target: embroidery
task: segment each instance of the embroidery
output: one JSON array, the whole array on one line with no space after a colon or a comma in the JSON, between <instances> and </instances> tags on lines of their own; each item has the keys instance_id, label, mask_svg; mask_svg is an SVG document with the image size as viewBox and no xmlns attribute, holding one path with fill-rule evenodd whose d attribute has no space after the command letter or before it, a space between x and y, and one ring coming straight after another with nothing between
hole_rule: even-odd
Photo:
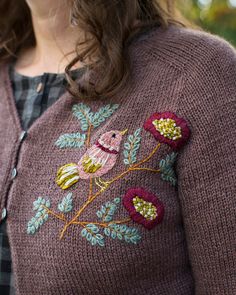
<instances>
[{"instance_id":1,"label":"embroidery","mask_svg":"<svg viewBox=\"0 0 236 295\"><path fill-rule=\"evenodd\" d=\"M73 105L72 110L73 113L75 117L79 119L81 124L81 129L84 131L88 131L90 127L96 128L99 126L117 110L119 106L118 104L112 104L114 105L109 104L105 106L100 108L98 112L95 113L91 112L91 108L86 105L82 103L77 104Z\"/></svg>"},{"instance_id":2,"label":"embroidery","mask_svg":"<svg viewBox=\"0 0 236 295\"><path fill-rule=\"evenodd\" d=\"M93 246L97 244L97 245L102 246L106 245L105 244L104 240L104 236L100 234L99 233L99 228L94 224L86 224L88 225L84 225L84 227L81 232L81 236L86 238Z\"/></svg>"},{"instance_id":3,"label":"embroidery","mask_svg":"<svg viewBox=\"0 0 236 295\"><path fill-rule=\"evenodd\" d=\"M129 213L132 219L136 222L143 225L146 228L150 230L156 225L162 221L164 214L164 207L160 200L152 193L147 191L143 188L130 188L127 192L123 199L123 204Z\"/></svg>"},{"instance_id":4,"label":"embroidery","mask_svg":"<svg viewBox=\"0 0 236 295\"><path fill-rule=\"evenodd\" d=\"M119 105L114 103L113 105L109 104L105 106L100 108L98 112L92 113L90 107L82 103L80 103L73 105L72 110L73 115L80 121L81 130L85 132L88 131L88 134L82 134L78 132L69 134L68 133L61 135L54 144L60 148L79 148L83 147L86 143L86 138L88 143L91 130L98 127L118 109Z\"/></svg>"},{"instance_id":5,"label":"embroidery","mask_svg":"<svg viewBox=\"0 0 236 295\"><path fill-rule=\"evenodd\" d=\"M96 212L97 217L103 221L104 222L109 222L113 220L113 216L117 210L120 203L121 198L116 198L112 201L114 202L109 201L107 202L102 206L101 205L101 209Z\"/></svg>"},{"instance_id":6,"label":"embroidery","mask_svg":"<svg viewBox=\"0 0 236 295\"><path fill-rule=\"evenodd\" d=\"M61 188L66 189L81 180L88 180L88 194L85 202L73 213L73 201L71 193L64 197L58 205L59 214L50 208L50 201L40 197L34 203L35 216L28 223L27 230L28 234L34 234L47 221L49 216L58 219L63 223L63 227L60 233L61 240L70 226L75 225L82 227L80 235L93 245L104 246L106 238L118 239L132 244L136 244L142 239L138 229L130 226L127 224L135 222L143 226L148 229L152 229L163 220L164 212L164 205L156 195L142 187L136 188L130 188L123 197L119 196L110 201L108 200L96 213L96 220L82 220L81 216L93 202L114 184L136 171L147 171L158 174L159 173L162 179L176 186L177 180L174 171L173 166L177 156L176 152L167 155L165 159L160 160L158 170L148 166L148 163L161 147L162 143L170 146L173 150L177 150L186 142L190 135L190 131L185 120L177 117L174 113L169 112L159 113L154 113L143 125L144 129L152 134L157 141L156 146L149 152L147 148L147 155L138 160L138 152L140 148L142 140L141 133L143 129L139 128L131 134L127 134L127 129L122 131L114 130L106 132L99 137L91 147L90 145L91 129L96 128L110 116L117 109L117 105L107 105L94 114L89 107L83 104L78 104L73 106L72 110L75 117L80 120L82 130L87 132L83 137L84 144L86 145L87 149L81 158L78 163L71 163L64 165L57 170L56 182ZM123 156L124 169L120 171L109 180L102 180L101 176L106 174L116 163L120 154L121 144L125 135L127 137L124 143ZM60 148L76 147L81 148L81 135L68 137L68 134L64 134L64 144L62 135L55 144ZM114 217L120 207L121 203L127 211L130 217L119 220L115 219ZM78 139L78 143L72 143L74 139ZM65 143L67 139L69 143Z\"/></svg>"},{"instance_id":7,"label":"embroidery","mask_svg":"<svg viewBox=\"0 0 236 295\"><path fill-rule=\"evenodd\" d=\"M67 213L71 211L72 211L73 207L73 204L72 193L70 193L65 197L63 198L62 202L58 204L58 209L63 213Z\"/></svg>"},{"instance_id":8,"label":"embroidery","mask_svg":"<svg viewBox=\"0 0 236 295\"><path fill-rule=\"evenodd\" d=\"M140 131L141 133L141 128L140 128L136 130L133 135L129 135L128 137L128 141L124 143L124 153L123 151L124 157L124 161L125 165L130 165L134 164L137 160L137 154L140 147L141 140Z\"/></svg>"},{"instance_id":9,"label":"embroidery","mask_svg":"<svg viewBox=\"0 0 236 295\"><path fill-rule=\"evenodd\" d=\"M116 111L119 106L117 103L113 105L109 104L99 109L96 113L92 112L90 107L82 103L73 105L72 110L73 115L80 121L81 130L88 133L87 134L75 133L61 135L54 144L60 148L82 148L86 143L87 151L81 158L78 163L68 163L59 168L56 177L56 183L64 190L69 188L81 179L88 180L86 179L99 177L107 173L115 164L118 157L120 147L123 135L126 133L126 130L122 131L114 130L107 132L100 136L100 137L92 147L90 147L90 138L92 129L96 128L99 126ZM100 186L99 180L95 182Z\"/></svg>"},{"instance_id":10,"label":"embroidery","mask_svg":"<svg viewBox=\"0 0 236 295\"><path fill-rule=\"evenodd\" d=\"M60 148L81 148L85 143L86 138L86 134L74 133L70 133L72 134L64 134L59 137L55 144Z\"/></svg>"},{"instance_id":11,"label":"embroidery","mask_svg":"<svg viewBox=\"0 0 236 295\"><path fill-rule=\"evenodd\" d=\"M101 206L101 209L97 211L97 215L101 222L93 223L84 226L81 232L81 236L86 238L93 246L97 244L101 246L105 246L105 237L99 233L100 231L99 227L102 227L104 235L113 239L117 239L129 243L137 244L140 240L141 236L136 228L127 226L125 223L130 221L130 218L122 220L114 221L113 220L114 215L117 210L120 203L120 198L116 198L112 201L105 202L105 205Z\"/></svg>"},{"instance_id":12,"label":"embroidery","mask_svg":"<svg viewBox=\"0 0 236 295\"><path fill-rule=\"evenodd\" d=\"M124 225L114 224L112 223L106 228L104 230L105 235L114 239L118 238L119 240L123 240L128 243L137 244L141 239L141 237L138 231L138 229L131 227L126 226L128 225Z\"/></svg>"},{"instance_id":13,"label":"embroidery","mask_svg":"<svg viewBox=\"0 0 236 295\"><path fill-rule=\"evenodd\" d=\"M157 141L167 144L175 150L180 149L185 143L188 139L190 135L190 131L185 120L176 116L174 113L168 112L164 112L162 113L155 113L145 122L144 126L145 130L149 131L154 136Z\"/></svg>"},{"instance_id":14,"label":"embroidery","mask_svg":"<svg viewBox=\"0 0 236 295\"><path fill-rule=\"evenodd\" d=\"M80 179L86 179L92 178L99 177L105 174L115 166L119 153L120 146L123 136L127 130L121 131L113 130L103 134L94 145L88 149L79 161L78 164L74 163L67 164L63 166L59 169L57 173L56 182L62 189L66 189L73 185ZM101 186L98 181L98 186Z\"/></svg>"},{"instance_id":15,"label":"embroidery","mask_svg":"<svg viewBox=\"0 0 236 295\"><path fill-rule=\"evenodd\" d=\"M48 214L48 210L50 207L50 201L45 199L41 197L39 197L33 204L33 210L37 212L36 213L35 216L31 218L32 219L28 222L27 229L27 233L30 234L35 234L43 224L47 221L49 216Z\"/></svg>"},{"instance_id":16,"label":"embroidery","mask_svg":"<svg viewBox=\"0 0 236 295\"><path fill-rule=\"evenodd\" d=\"M63 189L67 189L68 188L74 184L78 182L79 178L78 170L77 165L76 163L72 163L64 165L60 168L59 169L57 173L56 183Z\"/></svg>"},{"instance_id":17,"label":"embroidery","mask_svg":"<svg viewBox=\"0 0 236 295\"><path fill-rule=\"evenodd\" d=\"M181 128L177 126L174 120L169 118L165 119L161 118L160 120L154 120L153 123L154 127L155 125L156 130L160 132L160 134L167 138L174 140L176 140L182 137L181 130Z\"/></svg>"},{"instance_id":18,"label":"embroidery","mask_svg":"<svg viewBox=\"0 0 236 295\"><path fill-rule=\"evenodd\" d=\"M161 176L161 178L165 181L170 182L174 187L177 183L177 180L174 169L173 167L177 157L178 153L177 153L174 152L166 156L166 158L161 160L159 164Z\"/></svg>"},{"instance_id":19,"label":"embroidery","mask_svg":"<svg viewBox=\"0 0 236 295\"><path fill-rule=\"evenodd\" d=\"M79 225L83 227L81 231L81 236L85 238L93 245L104 246L105 244L105 237L109 237L113 239L122 240L129 243L137 244L141 240L141 236L136 228L127 226L125 223L130 221L132 219L128 218L121 220L113 220L114 215L117 210L121 200L120 198L116 198L112 201L106 202L96 214L101 221L102 222L82 221L74 221L73 224ZM65 215L54 212L50 209L50 201L44 198L40 197L34 202L34 206L33 208L36 212L35 216L28 222L27 233L31 235L35 234L39 229L48 219L50 214L54 217L63 221L67 221ZM73 204L72 193L70 193L62 199L61 203L58 204L58 210L63 213L69 213L73 208ZM103 234L99 233L101 228L103 229Z\"/></svg>"}]
</instances>

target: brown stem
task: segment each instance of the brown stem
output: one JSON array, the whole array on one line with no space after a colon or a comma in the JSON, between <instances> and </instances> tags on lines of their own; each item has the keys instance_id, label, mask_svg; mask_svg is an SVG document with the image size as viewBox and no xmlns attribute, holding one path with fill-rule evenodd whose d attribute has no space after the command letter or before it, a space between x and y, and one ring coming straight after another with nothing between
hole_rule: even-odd
<instances>
[{"instance_id":1,"label":"brown stem","mask_svg":"<svg viewBox=\"0 0 236 295\"><path fill-rule=\"evenodd\" d=\"M88 131L86 145L88 149L90 146L91 133L93 126L89 121L88 124L89 122L89 127Z\"/></svg>"},{"instance_id":2,"label":"brown stem","mask_svg":"<svg viewBox=\"0 0 236 295\"><path fill-rule=\"evenodd\" d=\"M89 127L88 131L86 145L88 149L90 146L91 133L93 126L89 121ZM92 194L93 188L93 179L94 178L90 177L89 190L89 194L88 198L90 198Z\"/></svg>"},{"instance_id":3,"label":"brown stem","mask_svg":"<svg viewBox=\"0 0 236 295\"><path fill-rule=\"evenodd\" d=\"M61 215L59 215L54 212L44 205L40 205L48 212L46 213L50 214L58 219L63 221L66 222L67 222L67 221L63 214Z\"/></svg>"},{"instance_id":4,"label":"brown stem","mask_svg":"<svg viewBox=\"0 0 236 295\"><path fill-rule=\"evenodd\" d=\"M161 143L158 143L157 145L149 155L144 159L134 165L130 166L133 168L137 167L146 162L150 160L151 158L157 151L160 147L161 145Z\"/></svg>"}]
</instances>

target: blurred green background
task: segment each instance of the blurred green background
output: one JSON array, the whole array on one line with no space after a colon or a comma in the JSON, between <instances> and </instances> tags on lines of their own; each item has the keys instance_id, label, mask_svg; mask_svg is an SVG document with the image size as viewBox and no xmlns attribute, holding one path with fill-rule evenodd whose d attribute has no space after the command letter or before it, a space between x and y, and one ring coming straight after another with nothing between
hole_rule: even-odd
<instances>
[{"instance_id":1,"label":"blurred green background","mask_svg":"<svg viewBox=\"0 0 236 295\"><path fill-rule=\"evenodd\" d=\"M184 17L210 32L217 34L223 37L229 41L236 47L236 0L177 0L177 5Z\"/></svg>"}]
</instances>

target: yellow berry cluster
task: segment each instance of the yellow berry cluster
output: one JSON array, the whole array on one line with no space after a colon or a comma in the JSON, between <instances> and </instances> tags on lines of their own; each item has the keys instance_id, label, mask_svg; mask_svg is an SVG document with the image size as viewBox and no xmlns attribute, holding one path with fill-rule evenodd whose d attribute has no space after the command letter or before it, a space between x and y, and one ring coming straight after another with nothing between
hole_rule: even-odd
<instances>
[{"instance_id":1,"label":"yellow berry cluster","mask_svg":"<svg viewBox=\"0 0 236 295\"><path fill-rule=\"evenodd\" d=\"M157 216L157 210L156 206L155 206L150 202L148 202L137 196L133 198L133 203L135 208L137 212L141 214L144 218L148 220L152 220L156 218Z\"/></svg>"},{"instance_id":2,"label":"yellow berry cluster","mask_svg":"<svg viewBox=\"0 0 236 295\"><path fill-rule=\"evenodd\" d=\"M160 132L160 134L167 138L172 140L176 140L182 137L181 130L182 129L178 126L176 126L176 124L175 120L169 118L165 119L161 118L161 119L152 121L154 126L155 126L156 130Z\"/></svg>"}]
</instances>

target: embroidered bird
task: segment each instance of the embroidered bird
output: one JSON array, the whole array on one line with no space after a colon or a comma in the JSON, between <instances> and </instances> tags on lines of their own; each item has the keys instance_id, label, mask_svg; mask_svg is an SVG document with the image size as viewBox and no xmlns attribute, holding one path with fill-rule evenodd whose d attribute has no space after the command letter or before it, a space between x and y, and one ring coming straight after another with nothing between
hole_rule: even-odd
<instances>
[{"instance_id":1,"label":"embroidered bird","mask_svg":"<svg viewBox=\"0 0 236 295\"><path fill-rule=\"evenodd\" d=\"M89 179L90 177L99 179L99 181L96 179L96 183L99 187L104 188L108 183L101 180L100 177L105 174L114 167L118 157L121 143L123 136L127 131L127 129L122 131L113 130L105 133L101 135L99 139L89 148L79 161L78 163L71 163L64 165L60 167L57 173L56 182L63 190L67 189L77 182L81 179Z\"/></svg>"}]
</instances>

